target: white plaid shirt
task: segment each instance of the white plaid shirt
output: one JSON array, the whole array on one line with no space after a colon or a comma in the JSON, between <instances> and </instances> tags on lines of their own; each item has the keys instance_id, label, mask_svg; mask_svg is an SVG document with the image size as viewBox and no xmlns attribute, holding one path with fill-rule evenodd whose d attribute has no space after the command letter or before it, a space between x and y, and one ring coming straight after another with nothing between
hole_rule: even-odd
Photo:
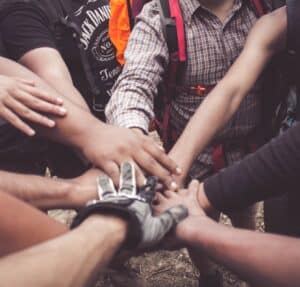
<instances>
[{"instance_id":1,"label":"white plaid shirt","mask_svg":"<svg viewBox=\"0 0 300 287\"><path fill-rule=\"evenodd\" d=\"M112 97L106 109L106 115L109 123L125 127L138 127L148 132L149 123L154 119L153 100L158 91L157 87L163 81L169 62L169 54L166 42L163 36L158 9L154 0L144 6L129 40L125 55L126 64L114 87ZM257 19L255 12L249 0L235 0L234 6L223 24L216 16L200 4L199 0L179 0L185 25L186 48L187 58L186 64L180 83L184 86L208 86L215 85L225 74L242 50L249 31ZM247 137L260 123L260 100L261 94L260 87L258 83L244 100L235 116L215 140L215 143ZM203 100L201 97L181 92L174 97L171 110L171 125L180 133ZM199 156L198 161L205 165L212 165L211 151L213 147L209 147ZM246 154L235 149L227 152L228 163L241 159Z\"/></svg>"}]
</instances>

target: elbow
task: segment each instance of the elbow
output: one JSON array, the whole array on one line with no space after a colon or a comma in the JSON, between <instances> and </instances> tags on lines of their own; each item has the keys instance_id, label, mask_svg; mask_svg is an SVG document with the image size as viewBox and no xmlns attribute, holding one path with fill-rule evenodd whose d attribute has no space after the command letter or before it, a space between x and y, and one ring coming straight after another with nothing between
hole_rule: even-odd
<instances>
[{"instance_id":1,"label":"elbow","mask_svg":"<svg viewBox=\"0 0 300 287\"><path fill-rule=\"evenodd\" d=\"M229 109L233 109L237 107L240 103L242 101L243 97L242 87L238 80L231 79L233 80L229 79L225 80L224 78L224 80L220 82L220 87L223 92L222 92L224 100L227 102L227 105Z\"/></svg>"}]
</instances>

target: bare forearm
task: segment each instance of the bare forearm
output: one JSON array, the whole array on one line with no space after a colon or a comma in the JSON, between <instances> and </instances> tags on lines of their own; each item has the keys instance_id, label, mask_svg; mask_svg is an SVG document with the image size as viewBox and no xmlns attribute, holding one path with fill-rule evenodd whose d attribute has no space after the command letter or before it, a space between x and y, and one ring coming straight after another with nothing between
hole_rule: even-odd
<instances>
[{"instance_id":1,"label":"bare forearm","mask_svg":"<svg viewBox=\"0 0 300 287\"><path fill-rule=\"evenodd\" d=\"M53 48L41 47L28 52L20 58L20 63L37 75L60 94L71 102L88 111L90 111L85 101L82 96L74 86L72 80L70 73L66 65L59 52Z\"/></svg>"},{"instance_id":2,"label":"bare forearm","mask_svg":"<svg viewBox=\"0 0 300 287\"><path fill-rule=\"evenodd\" d=\"M67 114L64 118L49 116L55 120L56 124L55 128L50 129L37 126L36 129L43 135L54 140L80 148L82 145L83 131L87 131L86 127L95 126L99 121L94 117L85 109L73 103L65 94L61 94L51 87L44 81L36 75L27 69L7 59L0 57L0 74L32 80L35 82L38 87L40 87L51 94L53 94L64 99L64 106L67 110Z\"/></svg>"},{"instance_id":3,"label":"bare forearm","mask_svg":"<svg viewBox=\"0 0 300 287\"><path fill-rule=\"evenodd\" d=\"M182 135L170 153L171 157L182 166L186 174L193 161L203 149L213 138L220 129L226 124L236 111L241 103L255 83L271 57L276 53L284 48L285 42L285 35L287 24L285 7L270 15L267 15L258 21L252 30L242 53L224 77L202 103L188 124Z\"/></svg>"},{"instance_id":4,"label":"bare forearm","mask_svg":"<svg viewBox=\"0 0 300 287\"><path fill-rule=\"evenodd\" d=\"M242 99L237 93L236 87L229 84L224 80L216 87L200 106L194 115L191 119L173 148L170 152L170 156L181 166L186 175L192 163L199 154L223 126L233 115L237 109ZM221 94L226 90L226 96ZM194 135L202 135L196 137ZM184 157L182 156L184 150Z\"/></svg>"},{"instance_id":5,"label":"bare forearm","mask_svg":"<svg viewBox=\"0 0 300 287\"><path fill-rule=\"evenodd\" d=\"M197 220L188 224L202 227L196 230L193 235L189 237L189 244L195 247L199 247L206 254L213 259L229 268L256 286L266 286L283 287L287 286L294 287L299 286L300 282L299 266L300 258L300 240L286 237L241 230L225 227L210 220L206 219L201 222Z\"/></svg>"},{"instance_id":6,"label":"bare forearm","mask_svg":"<svg viewBox=\"0 0 300 287\"><path fill-rule=\"evenodd\" d=\"M0 190L16 197L37 207L41 208L50 209L50 208L77 207L76 199L74 195L76 192L77 186L70 181L62 180L59 179L55 180L51 178L44 177L31 175L25 175L6 172L0 171Z\"/></svg>"},{"instance_id":7,"label":"bare forearm","mask_svg":"<svg viewBox=\"0 0 300 287\"><path fill-rule=\"evenodd\" d=\"M124 222L116 218L108 217L93 216L85 221L82 225L73 231L63 236L56 239L16 254L7 257L0 260L0 281L7 286L63 286L68 287L91 286L96 278L97 272L106 265L117 251L125 237L126 231L126 226ZM19 277L14 275L19 273Z\"/></svg>"}]
</instances>

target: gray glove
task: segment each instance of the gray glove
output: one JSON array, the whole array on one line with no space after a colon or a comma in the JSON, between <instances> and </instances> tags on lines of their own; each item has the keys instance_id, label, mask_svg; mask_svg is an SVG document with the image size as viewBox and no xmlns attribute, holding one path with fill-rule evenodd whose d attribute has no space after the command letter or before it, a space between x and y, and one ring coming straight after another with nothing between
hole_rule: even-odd
<instances>
[{"instance_id":1,"label":"gray glove","mask_svg":"<svg viewBox=\"0 0 300 287\"><path fill-rule=\"evenodd\" d=\"M148 178L146 185L137 192L134 167L132 163L126 162L121 165L120 187L117 193L112 181L107 175L103 174L97 178L99 199L88 203L86 207L81 210L75 218L71 226L72 228L77 226L86 218L90 215L95 213L116 215L128 221L128 235L125 244L125 248L133 248L137 247L140 249L147 248L156 244L179 222L188 216L188 210L183 206L172 207L156 218L152 214L151 205L155 192L157 180L153 177Z\"/></svg>"}]
</instances>

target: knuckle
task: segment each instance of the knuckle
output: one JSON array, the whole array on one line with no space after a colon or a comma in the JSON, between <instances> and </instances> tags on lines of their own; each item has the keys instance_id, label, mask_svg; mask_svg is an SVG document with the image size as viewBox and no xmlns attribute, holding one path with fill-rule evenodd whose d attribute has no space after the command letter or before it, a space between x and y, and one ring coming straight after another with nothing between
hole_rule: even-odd
<instances>
[{"instance_id":1,"label":"knuckle","mask_svg":"<svg viewBox=\"0 0 300 287\"><path fill-rule=\"evenodd\" d=\"M22 110L23 115L26 116L31 116L32 115L32 111L29 109L25 107L23 107Z\"/></svg>"},{"instance_id":2,"label":"knuckle","mask_svg":"<svg viewBox=\"0 0 300 287\"><path fill-rule=\"evenodd\" d=\"M2 98L4 103L9 103L11 101L11 97L9 93L5 93L5 96L4 94Z\"/></svg>"},{"instance_id":3,"label":"knuckle","mask_svg":"<svg viewBox=\"0 0 300 287\"><path fill-rule=\"evenodd\" d=\"M149 168L154 169L157 167L157 163L153 157L149 157L147 161L148 163Z\"/></svg>"},{"instance_id":4,"label":"knuckle","mask_svg":"<svg viewBox=\"0 0 300 287\"><path fill-rule=\"evenodd\" d=\"M120 143L117 148L118 153L123 154L125 154L127 151L127 146L122 143Z\"/></svg>"}]
</instances>

